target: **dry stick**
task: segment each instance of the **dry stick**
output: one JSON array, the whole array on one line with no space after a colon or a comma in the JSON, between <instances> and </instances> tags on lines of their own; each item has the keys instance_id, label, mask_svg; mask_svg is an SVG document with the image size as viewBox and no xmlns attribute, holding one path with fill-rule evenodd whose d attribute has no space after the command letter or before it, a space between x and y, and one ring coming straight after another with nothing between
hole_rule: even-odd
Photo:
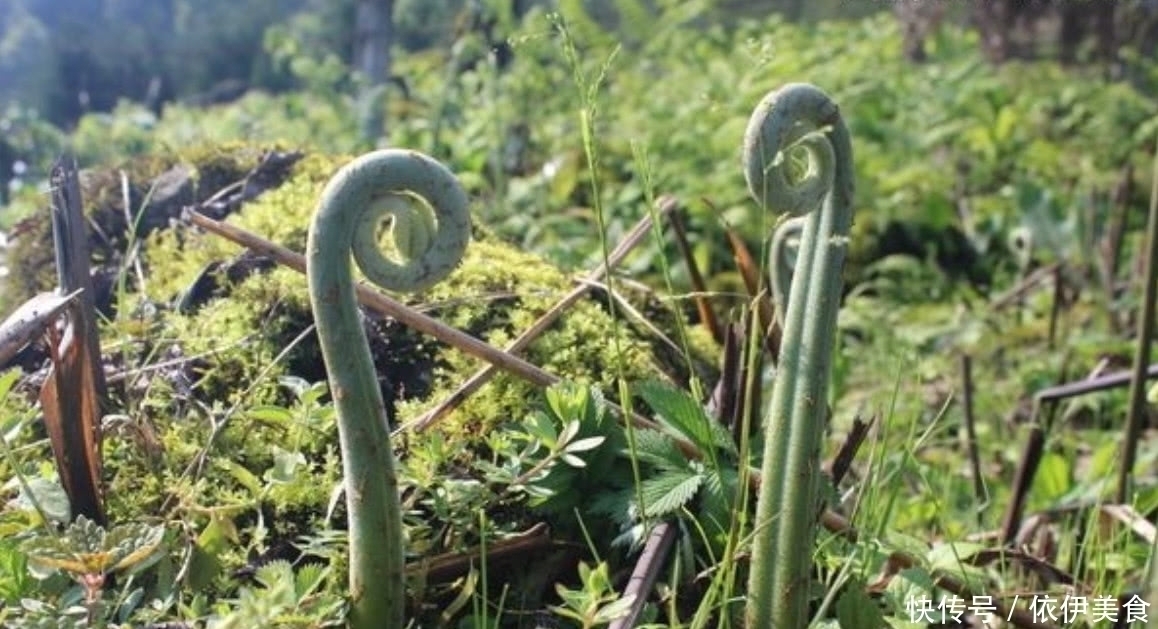
<instances>
[{"instance_id":1,"label":"dry stick","mask_svg":"<svg viewBox=\"0 0 1158 629\"><path fill-rule=\"evenodd\" d=\"M706 296L708 292L706 283L693 254L689 241L681 212L673 211L669 217L669 221L673 230L678 248L685 261L691 285L694 292L697 311L703 324L708 330L716 342L722 344L724 340L724 331Z\"/></svg>"},{"instance_id":2,"label":"dry stick","mask_svg":"<svg viewBox=\"0 0 1158 629\"><path fill-rule=\"evenodd\" d=\"M1055 347L1057 332L1058 322L1061 312L1064 295L1063 272L1064 266L1059 264L1054 271L1054 289L1050 314L1048 327L1047 344L1047 349L1052 351Z\"/></svg>"},{"instance_id":3,"label":"dry stick","mask_svg":"<svg viewBox=\"0 0 1158 629\"><path fill-rule=\"evenodd\" d=\"M461 552L446 553L408 563L404 569L408 577L423 576L427 582L445 582L466 574L472 566L477 565L484 552L484 546L478 545ZM537 523L526 531L505 539L486 543L485 549L485 560L491 564L522 556L530 556L537 555L554 543L550 536L549 526L544 523Z\"/></svg>"},{"instance_id":4,"label":"dry stick","mask_svg":"<svg viewBox=\"0 0 1158 629\"><path fill-rule=\"evenodd\" d=\"M1123 169L1121 178L1115 189L1112 201L1114 205L1107 231L1100 244L1100 267L1103 289L1105 296L1106 315L1114 333L1120 333L1121 323L1114 306L1117 297L1116 279L1121 257L1122 244L1125 233L1125 229L1131 206L1130 201L1133 188L1133 165L1127 164Z\"/></svg>"},{"instance_id":5,"label":"dry stick","mask_svg":"<svg viewBox=\"0 0 1158 629\"><path fill-rule=\"evenodd\" d=\"M1148 244L1145 262L1145 279L1142 312L1138 325L1137 343L1130 390L1129 410L1122 450L1116 499L1119 504L1125 504L1129 496L1133 468L1136 456L1137 442L1144 422L1146 369L1149 362L1150 346L1154 333L1155 298L1158 291L1158 155L1155 159L1149 213L1147 238Z\"/></svg>"},{"instance_id":6,"label":"dry stick","mask_svg":"<svg viewBox=\"0 0 1158 629\"><path fill-rule=\"evenodd\" d=\"M967 445L973 476L975 497L978 501L976 512L979 528L982 524L982 517L984 509L988 502L987 492L982 474L977 437L975 427L975 420L973 404L973 382L970 356L964 353L961 358L963 385L963 411L967 440Z\"/></svg>"},{"instance_id":7,"label":"dry stick","mask_svg":"<svg viewBox=\"0 0 1158 629\"><path fill-rule=\"evenodd\" d=\"M633 320L646 331L656 337L659 343L665 346L677 354L681 354L683 351L679 344L666 335L641 312L618 292L613 290L611 284L579 278L577 282L602 291L607 295L609 300L613 300L617 306L627 318ZM628 285L628 280L620 280L619 285Z\"/></svg>"},{"instance_id":8,"label":"dry stick","mask_svg":"<svg viewBox=\"0 0 1158 629\"><path fill-rule=\"evenodd\" d=\"M401 323L435 338L468 354L489 362L506 371L541 387L548 387L561 381L559 377L544 370L529 362L502 351L476 338L417 311L359 282L354 286L358 302L375 311L392 317ZM214 220L190 208L186 214L189 221L195 225L269 257L280 264L304 274L307 265L304 256L236 226ZM610 402L604 402L636 427L661 430L659 424L636 413L626 415L621 408ZM699 459L701 455L696 447L685 439L674 437L679 448L688 458Z\"/></svg>"},{"instance_id":9,"label":"dry stick","mask_svg":"<svg viewBox=\"0 0 1158 629\"><path fill-rule=\"evenodd\" d=\"M1026 276L1015 286L993 300L990 304L990 308L994 310L1000 310L1023 299L1026 295L1039 284L1053 276L1060 263L1054 263L1035 270Z\"/></svg>"},{"instance_id":10,"label":"dry stick","mask_svg":"<svg viewBox=\"0 0 1158 629\"><path fill-rule=\"evenodd\" d=\"M871 427L876 421L876 416L870 418L868 422L863 421L858 417L854 417L853 424L836 456L829 467L829 475L834 486L839 486L844 477L850 469L856 455L867 436Z\"/></svg>"},{"instance_id":11,"label":"dry stick","mask_svg":"<svg viewBox=\"0 0 1158 629\"><path fill-rule=\"evenodd\" d=\"M80 293L80 289L64 296L54 292L39 293L20 306L0 324L0 368L7 368L8 362L25 347L39 337L69 308Z\"/></svg>"},{"instance_id":12,"label":"dry stick","mask_svg":"<svg viewBox=\"0 0 1158 629\"><path fill-rule=\"evenodd\" d=\"M1035 395L1035 399L1041 402L1054 402L1083 395L1107 390L1124 386L1130 382L1132 377L1132 372L1124 370L1106 375L1047 388ZM1146 379L1153 379L1158 378L1158 364L1152 364L1146 370Z\"/></svg>"},{"instance_id":13,"label":"dry stick","mask_svg":"<svg viewBox=\"0 0 1158 629\"><path fill-rule=\"evenodd\" d=\"M716 384L708 401L708 409L709 413L719 418L733 431L733 438L738 444L739 436L735 414L735 410L738 403L739 389L737 377L739 373L742 356L739 343L739 335L735 325L729 325L725 330L721 355L721 372Z\"/></svg>"},{"instance_id":14,"label":"dry stick","mask_svg":"<svg viewBox=\"0 0 1158 629\"><path fill-rule=\"evenodd\" d=\"M1039 401L1035 403L1033 425L1014 478L1012 495L1003 518L1001 541L1005 545L1010 544L1015 538L1020 525L1026 499L1042 455L1045 439L1045 430L1042 422L1037 419L1042 410L1042 406L1048 404L1046 424L1052 424L1052 416L1057 404L1053 402L1043 402Z\"/></svg>"},{"instance_id":15,"label":"dry stick","mask_svg":"<svg viewBox=\"0 0 1158 629\"><path fill-rule=\"evenodd\" d=\"M1013 499L1008 506L1003 521L1001 532L1002 540L1007 544L1015 539L1021 518L1025 495L1032 483L1039 462L1044 439L1043 424L1037 423L1032 430L1015 477ZM1120 387L1130 383L1133 375L1130 371L1121 371L1106 375L1047 388L1034 395L1034 421L1042 409L1048 409L1049 415L1044 425L1050 426L1057 402L1070 398ZM1148 366L1145 372L1147 380L1158 378L1158 364Z\"/></svg>"},{"instance_id":16,"label":"dry stick","mask_svg":"<svg viewBox=\"0 0 1158 629\"><path fill-rule=\"evenodd\" d=\"M473 337L428 316L422 314L391 298L368 287L360 281L356 287L356 295L360 303L376 311L395 318L400 322L423 333L428 334L469 354L496 364L538 386L549 386L559 381L557 377L532 364L505 353ZM280 264L304 274L306 262L304 256L236 226L215 220L195 211L189 211L188 216L191 223L269 257Z\"/></svg>"},{"instance_id":17,"label":"dry stick","mask_svg":"<svg viewBox=\"0 0 1158 629\"><path fill-rule=\"evenodd\" d=\"M670 522L661 522L654 527L637 562L623 594L623 598L633 597L628 613L612 622L607 629L634 629L646 603L648 594L652 589L676 538L677 530Z\"/></svg>"},{"instance_id":18,"label":"dry stick","mask_svg":"<svg viewBox=\"0 0 1158 629\"><path fill-rule=\"evenodd\" d=\"M545 331L570 307L591 291L592 283L600 279L611 269L621 263L623 259L641 243L653 224L650 214L644 216L628 233L609 255L608 260L586 276L586 282L582 282L545 313L505 348L504 352L511 354L522 352ZM417 432L424 431L458 407L469 397L494 377L498 371L494 364L488 364L465 381L442 402L418 419L396 429L394 435L410 430ZM657 212L661 218L673 211L678 203L673 197L666 196L659 199Z\"/></svg>"}]
</instances>

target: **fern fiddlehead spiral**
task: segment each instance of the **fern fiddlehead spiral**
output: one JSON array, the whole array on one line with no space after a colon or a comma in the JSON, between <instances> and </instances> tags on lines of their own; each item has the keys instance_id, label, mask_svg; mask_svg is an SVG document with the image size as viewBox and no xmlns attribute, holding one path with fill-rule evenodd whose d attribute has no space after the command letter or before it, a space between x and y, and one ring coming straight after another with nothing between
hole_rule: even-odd
<instances>
[{"instance_id":1,"label":"fern fiddlehead spiral","mask_svg":"<svg viewBox=\"0 0 1158 629\"><path fill-rule=\"evenodd\" d=\"M366 154L345 165L326 185L309 230L307 249L307 271L311 304L337 416L349 523L350 629L400 629L404 626L403 531L394 460L382 396L356 302L351 255L367 278L388 291L421 291L446 277L460 262L471 234L467 196L453 174L444 165L421 153L391 148ZM378 245L379 224L388 216L400 262L386 258Z\"/></svg>"},{"instance_id":2,"label":"fern fiddlehead spiral","mask_svg":"<svg viewBox=\"0 0 1158 629\"><path fill-rule=\"evenodd\" d=\"M747 628L804 628L808 621L808 599L820 477L819 452L826 415L826 397L842 283L842 273L852 219L853 179L851 141L836 105L824 92L808 84L789 84L767 95L755 109L745 132L743 158L749 192L766 210L789 214L773 237L772 280L781 315L783 337L771 399L764 422L764 452L745 616ZM799 246L792 272L783 268L787 238L799 236ZM803 172L796 158L801 151L807 159Z\"/></svg>"}]
</instances>

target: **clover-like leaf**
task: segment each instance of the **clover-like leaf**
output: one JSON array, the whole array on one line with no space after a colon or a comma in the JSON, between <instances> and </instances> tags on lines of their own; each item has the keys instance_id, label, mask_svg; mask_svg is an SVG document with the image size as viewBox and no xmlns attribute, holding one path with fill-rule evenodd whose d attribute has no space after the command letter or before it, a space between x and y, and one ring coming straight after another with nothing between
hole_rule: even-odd
<instances>
[{"instance_id":1,"label":"clover-like leaf","mask_svg":"<svg viewBox=\"0 0 1158 629\"><path fill-rule=\"evenodd\" d=\"M84 516L80 516L59 536L41 535L26 541L21 550L29 557L30 566L41 571L49 572L59 570L75 576L101 574L129 569L159 557L159 551L164 529L137 523L119 525L109 532Z\"/></svg>"}]
</instances>

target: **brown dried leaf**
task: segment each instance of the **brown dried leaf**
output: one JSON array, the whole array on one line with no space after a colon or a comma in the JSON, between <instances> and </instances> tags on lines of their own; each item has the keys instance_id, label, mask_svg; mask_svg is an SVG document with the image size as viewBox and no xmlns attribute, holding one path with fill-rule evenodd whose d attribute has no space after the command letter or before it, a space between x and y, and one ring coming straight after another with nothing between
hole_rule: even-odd
<instances>
[{"instance_id":1,"label":"brown dried leaf","mask_svg":"<svg viewBox=\"0 0 1158 629\"><path fill-rule=\"evenodd\" d=\"M49 336L52 364L39 396L48 435L62 485L69 497L74 518L82 514L102 526L107 523L102 498L100 436L100 412L93 376L95 366L84 338L76 333L82 329L69 319L62 333L51 331Z\"/></svg>"}]
</instances>

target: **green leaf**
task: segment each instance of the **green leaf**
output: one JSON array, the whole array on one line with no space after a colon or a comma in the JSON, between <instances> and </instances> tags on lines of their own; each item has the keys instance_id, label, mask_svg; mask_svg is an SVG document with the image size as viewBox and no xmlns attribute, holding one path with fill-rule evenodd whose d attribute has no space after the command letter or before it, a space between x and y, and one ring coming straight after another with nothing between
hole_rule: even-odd
<instances>
[{"instance_id":1,"label":"green leaf","mask_svg":"<svg viewBox=\"0 0 1158 629\"><path fill-rule=\"evenodd\" d=\"M713 469L705 469L697 517L712 541L719 544L718 549L722 550L726 542L733 516L734 502L736 501L738 484L738 473L735 469L723 468L718 471Z\"/></svg>"},{"instance_id":2,"label":"green leaf","mask_svg":"<svg viewBox=\"0 0 1158 629\"><path fill-rule=\"evenodd\" d=\"M290 582L294 581L292 565L286 560L273 560L263 565L256 570L254 574L254 579L263 586L267 588L272 588L281 583Z\"/></svg>"},{"instance_id":3,"label":"green leaf","mask_svg":"<svg viewBox=\"0 0 1158 629\"><path fill-rule=\"evenodd\" d=\"M278 424L286 424L293 421L293 413L288 409L280 406L272 405L263 405L250 408L244 413L247 419L259 421L277 425Z\"/></svg>"},{"instance_id":4,"label":"green leaf","mask_svg":"<svg viewBox=\"0 0 1158 629\"><path fill-rule=\"evenodd\" d=\"M567 444L578 434L580 427L580 422L577 420L572 420L567 422L558 438L558 443L563 444Z\"/></svg>"},{"instance_id":5,"label":"green leaf","mask_svg":"<svg viewBox=\"0 0 1158 629\"><path fill-rule=\"evenodd\" d=\"M523 424L527 434L541 442L551 449L558 440L558 435L556 430L554 421L547 415L539 410L531 414L524 422Z\"/></svg>"},{"instance_id":6,"label":"green leaf","mask_svg":"<svg viewBox=\"0 0 1158 629\"><path fill-rule=\"evenodd\" d=\"M24 508L33 509L34 500L44 512L44 514L51 522L66 523L71 519L71 510L69 498L59 482L42 477L29 478L27 487L22 487L14 504Z\"/></svg>"},{"instance_id":7,"label":"green leaf","mask_svg":"<svg viewBox=\"0 0 1158 629\"><path fill-rule=\"evenodd\" d=\"M600 436L595 436L576 440L577 441L567 444L564 450L569 453L582 452L595 449L601 445L606 439L606 437Z\"/></svg>"},{"instance_id":8,"label":"green leaf","mask_svg":"<svg viewBox=\"0 0 1158 629\"><path fill-rule=\"evenodd\" d=\"M600 562L593 568L588 564L581 562L579 567L580 579L584 584L585 590L588 594L598 596L610 590L611 586L609 574L609 567L605 562Z\"/></svg>"},{"instance_id":9,"label":"green leaf","mask_svg":"<svg viewBox=\"0 0 1158 629\"><path fill-rule=\"evenodd\" d=\"M565 452L560 457L564 462L573 467L578 468L584 468L588 465L584 460L574 455Z\"/></svg>"},{"instance_id":10,"label":"green leaf","mask_svg":"<svg viewBox=\"0 0 1158 629\"><path fill-rule=\"evenodd\" d=\"M13 368L0 373L0 402L6 399L12 387L19 379L22 374L22 370L18 368Z\"/></svg>"},{"instance_id":11,"label":"green leaf","mask_svg":"<svg viewBox=\"0 0 1158 629\"><path fill-rule=\"evenodd\" d=\"M296 578L296 594L299 601L314 593L328 574L328 569L324 564L317 562L309 562L301 566L298 570Z\"/></svg>"},{"instance_id":12,"label":"green leaf","mask_svg":"<svg viewBox=\"0 0 1158 629\"><path fill-rule=\"evenodd\" d=\"M278 484L287 484L293 482L298 466L303 466L308 462L301 452L285 450L277 446L273 446L274 464L262 476L268 482Z\"/></svg>"},{"instance_id":13,"label":"green leaf","mask_svg":"<svg viewBox=\"0 0 1158 629\"><path fill-rule=\"evenodd\" d=\"M891 580L885 590L899 616L903 615L907 602L931 598L935 590L934 582L928 571L921 568L910 568L899 571Z\"/></svg>"},{"instance_id":14,"label":"green leaf","mask_svg":"<svg viewBox=\"0 0 1158 629\"><path fill-rule=\"evenodd\" d=\"M27 569L27 558L19 549L14 540L7 539L0 542L0 600L9 604L15 604L21 599L31 594L35 585L30 574Z\"/></svg>"},{"instance_id":15,"label":"green leaf","mask_svg":"<svg viewBox=\"0 0 1158 629\"><path fill-rule=\"evenodd\" d=\"M618 599L608 604L601 607L595 615L594 621L598 623L607 623L627 615L630 611L635 599L635 595L631 594Z\"/></svg>"},{"instance_id":16,"label":"green leaf","mask_svg":"<svg viewBox=\"0 0 1158 629\"><path fill-rule=\"evenodd\" d=\"M848 584L838 600L836 606L836 611L840 629L880 629L888 627L877 604L864 590L864 585L854 580Z\"/></svg>"},{"instance_id":17,"label":"green leaf","mask_svg":"<svg viewBox=\"0 0 1158 629\"><path fill-rule=\"evenodd\" d=\"M1060 453L1048 452L1043 455L1039 464L1037 473L1034 478L1032 494L1039 499L1048 503L1065 495L1072 487L1072 463Z\"/></svg>"},{"instance_id":18,"label":"green leaf","mask_svg":"<svg viewBox=\"0 0 1158 629\"><path fill-rule=\"evenodd\" d=\"M690 469L683 470L669 470L655 477L643 481L640 486L640 496L644 503L643 512L650 517L660 517L677 511L691 500L696 494L703 482L705 476Z\"/></svg>"},{"instance_id":19,"label":"green leaf","mask_svg":"<svg viewBox=\"0 0 1158 629\"><path fill-rule=\"evenodd\" d=\"M930 570L957 570L963 561L966 561L986 548L981 544L966 542L939 544L932 549L927 555Z\"/></svg>"},{"instance_id":20,"label":"green leaf","mask_svg":"<svg viewBox=\"0 0 1158 629\"><path fill-rule=\"evenodd\" d=\"M588 406L592 402L588 387L565 381L548 388L545 393L549 408L561 422L580 419L585 416Z\"/></svg>"},{"instance_id":21,"label":"green leaf","mask_svg":"<svg viewBox=\"0 0 1158 629\"><path fill-rule=\"evenodd\" d=\"M689 465L689 461L678 448L674 440L667 434L655 430L643 429L635 432L635 444L634 454L640 461L652 464L663 469L686 469ZM630 456L630 452L626 453Z\"/></svg>"},{"instance_id":22,"label":"green leaf","mask_svg":"<svg viewBox=\"0 0 1158 629\"><path fill-rule=\"evenodd\" d=\"M654 412L658 421L665 427L676 435L691 441L700 451L707 451L717 447L725 446L732 441L726 430L721 433L712 429L712 424L717 423L706 412L703 407L691 394L656 380L650 380L638 384L635 389Z\"/></svg>"},{"instance_id":23,"label":"green leaf","mask_svg":"<svg viewBox=\"0 0 1158 629\"><path fill-rule=\"evenodd\" d=\"M246 468L235 461L227 459L218 459L215 463L226 471L255 497L262 493L262 487L260 479L254 474Z\"/></svg>"},{"instance_id":24,"label":"green leaf","mask_svg":"<svg viewBox=\"0 0 1158 629\"><path fill-rule=\"evenodd\" d=\"M193 591L199 591L209 586L224 567L220 556L229 550L238 540L238 533L232 521L220 515L214 515L198 537L193 549L193 554L187 576L187 586Z\"/></svg>"}]
</instances>

